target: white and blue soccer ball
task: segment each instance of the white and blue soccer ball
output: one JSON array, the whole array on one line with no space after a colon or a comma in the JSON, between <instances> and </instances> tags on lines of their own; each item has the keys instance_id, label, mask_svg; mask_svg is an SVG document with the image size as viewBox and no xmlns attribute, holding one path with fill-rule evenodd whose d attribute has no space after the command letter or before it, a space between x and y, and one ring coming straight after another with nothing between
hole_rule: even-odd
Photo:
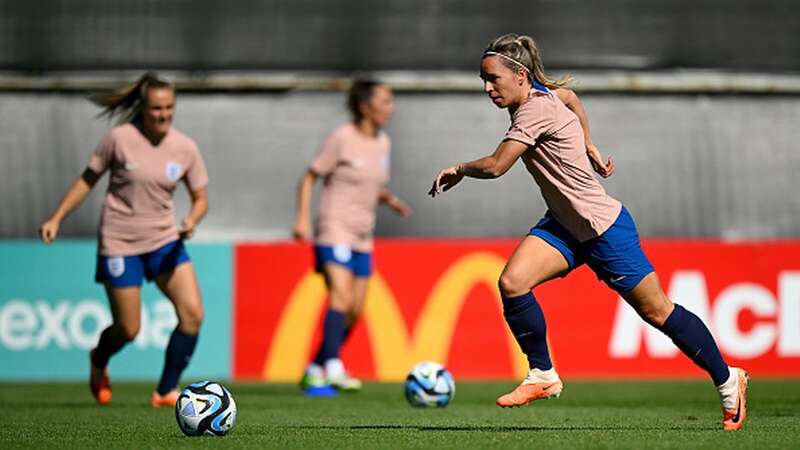
<instances>
[{"instance_id":1,"label":"white and blue soccer ball","mask_svg":"<svg viewBox=\"0 0 800 450\"><path fill-rule=\"evenodd\" d=\"M445 407L450 403L455 393L455 385L453 377L448 370L436 362L427 361L418 364L412 369L408 375L404 385L404 389L406 398L411 405L417 407Z\"/></svg>"},{"instance_id":2,"label":"white and blue soccer ball","mask_svg":"<svg viewBox=\"0 0 800 450\"><path fill-rule=\"evenodd\" d=\"M236 423L237 413L236 404L230 392L224 387L218 383L210 381L201 381L190 385L183 389L178 398L175 409L176 419L181 431L188 436L195 436L208 435L223 436L229 432Z\"/></svg>"}]
</instances>

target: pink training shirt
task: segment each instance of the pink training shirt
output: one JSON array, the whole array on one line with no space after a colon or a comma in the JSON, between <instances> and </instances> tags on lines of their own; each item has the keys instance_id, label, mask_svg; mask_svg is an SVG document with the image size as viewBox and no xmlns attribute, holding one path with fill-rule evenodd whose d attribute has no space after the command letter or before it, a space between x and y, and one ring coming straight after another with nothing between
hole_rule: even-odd
<instances>
[{"instance_id":1,"label":"pink training shirt","mask_svg":"<svg viewBox=\"0 0 800 450\"><path fill-rule=\"evenodd\" d=\"M206 188L208 181L206 168L195 142L173 127L156 147L132 124L128 123L112 129L100 142L89 162L88 167L99 176L110 169L110 177L99 228L99 253L106 256L126 256L144 254L179 238L174 216L173 193L179 181L185 180L191 192Z\"/></svg>"},{"instance_id":2,"label":"pink training shirt","mask_svg":"<svg viewBox=\"0 0 800 450\"><path fill-rule=\"evenodd\" d=\"M542 88L531 90L528 100L515 111L511 118L511 125L504 138L519 141L531 147L521 156L527 168L540 188L545 201L552 215L563 226L581 243L603 234L614 222L621 211L621 203L608 195L595 176L586 152L583 132L577 116L553 93Z\"/></svg>"},{"instance_id":3,"label":"pink training shirt","mask_svg":"<svg viewBox=\"0 0 800 450\"><path fill-rule=\"evenodd\" d=\"M316 243L322 245L348 245L355 251L368 252L372 250L376 211L379 195L389 179L389 167L390 139L383 131L375 137L364 136L353 123L349 123L336 128L323 144L317 155L310 165L310 170L324 178L324 182L316 225Z\"/></svg>"}]
</instances>

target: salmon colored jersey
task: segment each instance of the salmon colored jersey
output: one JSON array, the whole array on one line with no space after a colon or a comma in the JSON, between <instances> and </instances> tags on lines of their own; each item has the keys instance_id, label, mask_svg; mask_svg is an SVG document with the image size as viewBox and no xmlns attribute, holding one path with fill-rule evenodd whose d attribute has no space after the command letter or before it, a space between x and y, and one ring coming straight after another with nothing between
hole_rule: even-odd
<instances>
[{"instance_id":1,"label":"salmon colored jersey","mask_svg":"<svg viewBox=\"0 0 800 450\"><path fill-rule=\"evenodd\" d=\"M360 132L354 124L349 123L339 127L327 138L310 166L310 170L324 178L324 182L317 219L315 240L318 245L348 245L355 251L367 252L372 250L376 211L379 196L389 178L389 165L390 139L383 131L375 137L366 136Z\"/></svg>"},{"instance_id":2,"label":"salmon colored jersey","mask_svg":"<svg viewBox=\"0 0 800 450\"><path fill-rule=\"evenodd\" d=\"M577 116L565 106L557 96L545 88L537 85L530 93L529 98L511 116L511 125L504 138L521 142L530 146L521 158L538 185L553 217L579 241L584 242L600 235L612 225L621 212L621 203L608 195L595 176L586 152L583 132Z\"/></svg>"},{"instance_id":3,"label":"salmon colored jersey","mask_svg":"<svg viewBox=\"0 0 800 450\"><path fill-rule=\"evenodd\" d=\"M205 165L194 141L173 127L156 147L132 124L128 123L114 128L102 139L91 158L87 167L99 176L110 170L110 177L99 228L99 254L106 256L127 256L144 254L179 238L174 216L173 192L180 181L184 179L191 192L207 187L208 177Z\"/></svg>"}]
</instances>

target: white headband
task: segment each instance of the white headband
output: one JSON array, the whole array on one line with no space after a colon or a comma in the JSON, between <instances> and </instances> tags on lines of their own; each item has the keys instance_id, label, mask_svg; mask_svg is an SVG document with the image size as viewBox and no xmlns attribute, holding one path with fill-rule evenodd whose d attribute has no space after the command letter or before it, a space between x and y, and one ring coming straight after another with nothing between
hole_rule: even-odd
<instances>
[{"instance_id":1,"label":"white headband","mask_svg":"<svg viewBox=\"0 0 800 450\"><path fill-rule=\"evenodd\" d=\"M518 65L530 74L531 71L523 64L515 59L501 53L496 52L492 51L485 51L484 56L494 55L499 56Z\"/></svg>"}]
</instances>

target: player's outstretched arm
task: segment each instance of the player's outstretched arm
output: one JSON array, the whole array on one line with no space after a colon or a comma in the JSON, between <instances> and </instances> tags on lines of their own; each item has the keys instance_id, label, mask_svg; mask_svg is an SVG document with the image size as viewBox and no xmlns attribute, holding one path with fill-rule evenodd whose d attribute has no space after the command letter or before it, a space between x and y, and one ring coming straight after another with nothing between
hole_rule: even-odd
<instances>
[{"instance_id":1,"label":"player's outstretched arm","mask_svg":"<svg viewBox=\"0 0 800 450\"><path fill-rule=\"evenodd\" d=\"M39 228L39 235L42 241L47 244L52 242L56 239L59 229L61 221L69 215L88 195L100 177L88 167L72 184L54 212Z\"/></svg>"},{"instance_id":2,"label":"player's outstretched arm","mask_svg":"<svg viewBox=\"0 0 800 450\"><path fill-rule=\"evenodd\" d=\"M391 191L387 188L384 188L379 195L379 201L384 204L391 208L394 212L403 217L409 217L412 213L412 209L401 199Z\"/></svg>"},{"instance_id":3,"label":"player's outstretched arm","mask_svg":"<svg viewBox=\"0 0 800 450\"><path fill-rule=\"evenodd\" d=\"M471 162L463 163L441 170L435 179L429 193L433 197L442 192L447 191L459 183L464 176L475 178L488 179L499 177L506 173L515 162L528 148L527 144L511 139L507 139L500 144L493 154Z\"/></svg>"},{"instance_id":4,"label":"player's outstretched arm","mask_svg":"<svg viewBox=\"0 0 800 450\"><path fill-rule=\"evenodd\" d=\"M297 200L296 217L292 232L293 238L299 241L309 240L311 237L311 223L310 214L311 200L314 184L318 176L313 170L307 170L300 179L297 190Z\"/></svg>"},{"instance_id":5,"label":"player's outstretched arm","mask_svg":"<svg viewBox=\"0 0 800 450\"><path fill-rule=\"evenodd\" d=\"M601 153L593 143L588 121L588 117L582 103L575 92L569 89L563 88L554 89L555 93L564 104L578 117L584 136L586 151L594 170L604 178L612 175L615 168L613 160L610 156L608 162L604 162Z\"/></svg>"}]
</instances>

